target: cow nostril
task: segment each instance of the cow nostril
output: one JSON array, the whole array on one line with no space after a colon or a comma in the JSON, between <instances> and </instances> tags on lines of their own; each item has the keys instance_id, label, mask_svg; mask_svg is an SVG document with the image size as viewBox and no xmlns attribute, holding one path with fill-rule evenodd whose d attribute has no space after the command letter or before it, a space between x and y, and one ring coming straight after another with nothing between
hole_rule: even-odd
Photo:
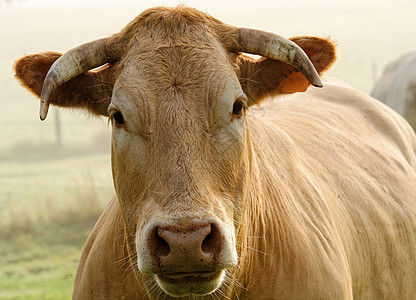
<instances>
[{"instance_id":1,"label":"cow nostril","mask_svg":"<svg viewBox=\"0 0 416 300\"><path fill-rule=\"evenodd\" d=\"M221 251L222 247L222 236L219 229L216 224L211 223L213 224L211 224L210 223L211 229L210 233L206 236L202 242L201 246L201 250L206 254L210 254L214 255L219 253Z\"/></svg>"},{"instance_id":2,"label":"cow nostril","mask_svg":"<svg viewBox=\"0 0 416 300\"><path fill-rule=\"evenodd\" d=\"M166 257L169 255L170 251L170 247L168 243L164 238L159 235L159 228L157 227L152 230L152 231L149 236L148 240L150 249L152 256L157 257Z\"/></svg>"}]
</instances>

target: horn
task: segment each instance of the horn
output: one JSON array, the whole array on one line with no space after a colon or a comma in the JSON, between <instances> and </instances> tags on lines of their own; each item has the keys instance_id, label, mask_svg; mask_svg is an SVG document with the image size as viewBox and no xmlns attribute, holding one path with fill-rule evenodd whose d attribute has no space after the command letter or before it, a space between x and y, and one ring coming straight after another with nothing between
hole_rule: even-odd
<instances>
[{"instance_id":1,"label":"horn","mask_svg":"<svg viewBox=\"0 0 416 300\"><path fill-rule=\"evenodd\" d=\"M100 66L115 59L108 55L106 44L107 38L96 40L79 46L68 51L53 63L46 76L42 87L40 107L40 119L43 120L46 118L51 100L50 98L60 85L89 70Z\"/></svg>"},{"instance_id":2,"label":"horn","mask_svg":"<svg viewBox=\"0 0 416 300\"><path fill-rule=\"evenodd\" d=\"M292 66L303 74L310 83L317 87L324 87L318 73L310 60L304 51L298 45L293 42L278 35L271 33L253 29L243 28L237 28L237 41L238 47L237 51L260 55L266 57L284 62Z\"/></svg>"}]
</instances>

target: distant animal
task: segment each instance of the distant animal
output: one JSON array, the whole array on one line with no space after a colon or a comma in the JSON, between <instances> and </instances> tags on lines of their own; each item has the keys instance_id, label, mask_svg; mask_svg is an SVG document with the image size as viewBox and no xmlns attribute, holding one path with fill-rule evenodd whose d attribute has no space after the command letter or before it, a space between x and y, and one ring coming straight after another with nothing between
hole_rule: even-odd
<instances>
[{"instance_id":1,"label":"distant animal","mask_svg":"<svg viewBox=\"0 0 416 300\"><path fill-rule=\"evenodd\" d=\"M206 14L185 6L172 8L153 8L143 12L120 32L109 37L84 44L65 53L47 52L22 57L15 64L16 76L22 84L41 98L40 119L45 119L49 105L87 109L91 114L107 116L112 124L112 165L115 195L99 219L84 247L76 275L73 293L73 299L404 299L416 299L416 177L415 134L406 121L383 104L343 84L322 82L318 74L328 69L335 59L335 49L331 40L314 37L296 37L289 40L272 33L228 25ZM270 96L275 98L262 116L256 116L254 107ZM255 60L244 53L259 54L261 58Z\"/></svg>"},{"instance_id":2,"label":"distant animal","mask_svg":"<svg viewBox=\"0 0 416 300\"><path fill-rule=\"evenodd\" d=\"M376 83L371 93L373 97L379 100L392 108L406 119L415 130L416 128L416 51L413 51L402 56L387 65L380 79Z\"/></svg>"}]
</instances>

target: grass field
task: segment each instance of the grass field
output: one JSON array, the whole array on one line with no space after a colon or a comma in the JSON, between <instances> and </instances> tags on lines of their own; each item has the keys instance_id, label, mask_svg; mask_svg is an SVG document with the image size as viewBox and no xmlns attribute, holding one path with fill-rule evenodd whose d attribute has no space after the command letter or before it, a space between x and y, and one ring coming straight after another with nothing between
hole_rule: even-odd
<instances>
[{"instance_id":1,"label":"grass field","mask_svg":"<svg viewBox=\"0 0 416 300\"><path fill-rule=\"evenodd\" d=\"M2 234L0 245L0 265L5 266L0 269L0 299L70 299L75 271L81 248L90 229L96 218L97 213L92 213L87 219L71 214L66 218L58 221L32 224L30 230L14 231L12 235Z\"/></svg>"},{"instance_id":2,"label":"grass field","mask_svg":"<svg viewBox=\"0 0 416 300\"><path fill-rule=\"evenodd\" d=\"M1 162L0 175L1 190L0 227L0 284L0 299L70 299L75 272L80 253L85 240L106 203L113 194L108 153L59 159L27 161L23 164L19 161Z\"/></svg>"}]
</instances>

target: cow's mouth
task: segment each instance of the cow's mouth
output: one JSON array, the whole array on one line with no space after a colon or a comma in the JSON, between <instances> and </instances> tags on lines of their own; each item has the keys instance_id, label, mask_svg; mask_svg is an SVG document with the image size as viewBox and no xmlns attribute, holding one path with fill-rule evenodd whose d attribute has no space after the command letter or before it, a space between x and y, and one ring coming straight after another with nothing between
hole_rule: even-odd
<instances>
[{"instance_id":1,"label":"cow's mouth","mask_svg":"<svg viewBox=\"0 0 416 300\"><path fill-rule=\"evenodd\" d=\"M159 285L164 292L172 296L177 297L183 296L191 294L198 295L204 295L209 294L213 292L218 289L221 285L224 277L224 270L219 271L209 272L181 273L157 274L155 276Z\"/></svg>"}]
</instances>

